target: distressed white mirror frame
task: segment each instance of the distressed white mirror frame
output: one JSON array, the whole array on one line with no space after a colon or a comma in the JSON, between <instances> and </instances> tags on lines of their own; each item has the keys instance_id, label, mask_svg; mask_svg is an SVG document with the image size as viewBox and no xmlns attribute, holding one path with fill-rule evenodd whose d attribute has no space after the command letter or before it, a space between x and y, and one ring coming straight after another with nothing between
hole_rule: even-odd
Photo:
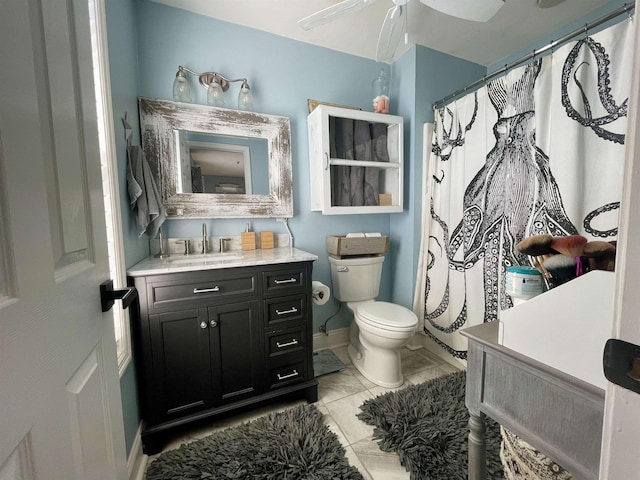
<instances>
[{"instance_id":1,"label":"distressed white mirror frame","mask_svg":"<svg viewBox=\"0 0 640 480\"><path fill-rule=\"evenodd\" d=\"M138 101L143 150L158 184L169 217L178 218L290 218L293 214L291 161L290 120L286 117L221 108L140 97ZM177 189L177 176L179 172L174 135L174 130L187 130L193 132L267 139L268 149L269 195L179 193Z\"/></svg>"}]
</instances>

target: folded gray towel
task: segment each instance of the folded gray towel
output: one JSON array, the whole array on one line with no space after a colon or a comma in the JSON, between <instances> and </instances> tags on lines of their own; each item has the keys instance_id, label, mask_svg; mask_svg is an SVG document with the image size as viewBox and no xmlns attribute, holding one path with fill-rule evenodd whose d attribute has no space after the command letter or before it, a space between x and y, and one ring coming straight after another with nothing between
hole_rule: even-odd
<instances>
[{"instance_id":1,"label":"folded gray towel","mask_svg":"<svg viewBox=\"0 0 640 480\"><path fill-rule=\"evenodd\" d=\"M155 238L161 226L166 219L166 212L162 204L162 199L160 195L150 168L141 147L130 145L127 148L127 156L128 160L127 171L127 182L131 208L135 213L139 237L146 233L151 238Z\"/></svg>"}]
</instances>

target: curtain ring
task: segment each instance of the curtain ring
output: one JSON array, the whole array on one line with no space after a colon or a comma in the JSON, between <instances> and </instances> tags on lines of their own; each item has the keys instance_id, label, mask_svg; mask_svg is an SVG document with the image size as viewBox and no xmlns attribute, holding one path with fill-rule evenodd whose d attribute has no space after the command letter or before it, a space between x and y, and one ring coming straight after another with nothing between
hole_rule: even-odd
<instances>
[{"instance_id":1,"label":"curtain ring","mask_svg":"<svg viewBox=\"0 0 640 480\"><path fill-rule=\"evenodd\" d=\"M584 30L584 39L587 40L588 38L588 25L589 24L585 23Z\"/></svg>"},{"instance_id":2,"label":"curtain ring","mask_svg":"<svg viewBox=\"0 0 640 480\"><path fill-rule=\"evenodd\" d=\"M625 4L624 9L627 15L629 20L631 21L632 20L631 9L629 7L629 3Z\"/></svg>"}]
</instances>

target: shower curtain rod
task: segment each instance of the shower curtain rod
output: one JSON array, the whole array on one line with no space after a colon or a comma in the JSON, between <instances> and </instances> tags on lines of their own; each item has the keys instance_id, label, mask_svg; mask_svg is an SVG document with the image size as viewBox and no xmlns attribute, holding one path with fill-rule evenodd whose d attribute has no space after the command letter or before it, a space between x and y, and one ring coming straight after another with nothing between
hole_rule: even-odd
<instances>
[{"instance_id":1,"label":"shower curtain rod","mask_svg":"<svg viewBox=\"0 0 640 480\"><path fill-rule=\"evenodd\" d=\"M549 44L545 46L535 50L531 53L520 58L508 64L496 71L476 81L433 103L433 107L443 106L448 101L456 98L460 95L472 91L475 87L479 87L491 80L526 62L547 51L565 43L581 34L585 34L590 30L622 14L631 12L635 7L634 3L630 2L602 17L562 37L558 40L553 41Z\"/></svg>"}]
</instances>

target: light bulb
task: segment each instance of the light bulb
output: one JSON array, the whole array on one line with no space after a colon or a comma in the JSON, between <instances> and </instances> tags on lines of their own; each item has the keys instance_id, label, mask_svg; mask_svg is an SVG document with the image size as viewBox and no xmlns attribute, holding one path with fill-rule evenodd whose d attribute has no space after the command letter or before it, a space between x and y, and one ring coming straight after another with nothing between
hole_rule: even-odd
<instances>
[{"instance_id":1,"label":"light bulb","mask_svg":"<svg viewBox=\"0 0 640 480\"><path fill-rule=\"evenodd\" d=\"M192 101L191 88L189 83L181 66L178 71L174 80L173 87L173 99L176 101L191 103Z\"/></svg>"},{"instance_id":2,"label":"light bulb","mask_svg":"<svg viewBox=\"0 0 640 480\"><path fill-rule=\"evenodd\" d=\"M207 94L207 104L218 107L224 107L225 103L223 91L220 85L214 80L209 84Z\"/></svg>"},{"instance_id":3,"label":"light bulb","mask_svg":"<svg viewBox=\"0 0 640 480\"><path fill-rule=\"evenodd\" d=\"M244 80L241 87L240 92L238 96L238 109L241 110L252 111L254 110L252 94L248 84L246 80Z\"/></svg>"}]
</instances>

